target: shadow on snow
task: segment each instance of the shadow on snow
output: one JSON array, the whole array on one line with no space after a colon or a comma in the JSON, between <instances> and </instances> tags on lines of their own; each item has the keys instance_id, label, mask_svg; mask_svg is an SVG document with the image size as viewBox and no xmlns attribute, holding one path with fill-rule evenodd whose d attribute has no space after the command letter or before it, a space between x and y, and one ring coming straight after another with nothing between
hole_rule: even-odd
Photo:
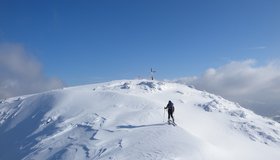
<instances>
[{"instance_id":1,"label":"shadow on snow","mask_svg":"<svg viewBox=\"0 0 280 160\"><path fill-rule=\"evenodd\" d=\"M167 123L157 123L159 124L155 124L141 125L121 125L117 126L117 128L122 129L131 129L138 128L149 127L162 126L166 124Z\"/></svg>"}]
</instances>

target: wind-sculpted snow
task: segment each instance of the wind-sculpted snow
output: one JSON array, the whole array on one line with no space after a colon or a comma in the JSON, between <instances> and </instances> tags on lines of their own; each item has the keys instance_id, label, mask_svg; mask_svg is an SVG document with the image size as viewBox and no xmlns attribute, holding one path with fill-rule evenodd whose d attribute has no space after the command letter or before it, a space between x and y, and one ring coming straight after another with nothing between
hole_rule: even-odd
<instances>
[{"instance_id":1,"label":"wind-sculpted snow","mask_svg":"<svg viewBox=\"0 0 280 160\"><path fill-rule=\"evenodd\" d=\"M24 99L19 98L14 100L12 99L5 101L1 106L0 117L1 121L0 132L0 159L21 159L30 151L32 146L38 143L37 136L40 135L48 135L49 131L54 129L56 125L52 125L42 132L35 134L32 133L39 127L44 116L47 112L51 110L55 102L55 99L60 96L53 94L41 94L43 95L34 96Z\"/></svg>"},{"instance_id":2,"label":"wind-sculpted snow","mask_svg":"<svg viewBox=\"0 0 280 160\"><path fill-rule=\"evenodd\" d=\"M211 101L203 104L197 104L197 106L203 109L207 112L218 112L226 114L230 116L231 116L231 124L233 128L248 136L251 140L260 142L266 144L276 145L280 146L280 125L276 122L272 120L259 116L255 115L253 112L241 107L239 104L228 101L220 97L213 95L204 92L203 95L207 97L211 98Z\"/></svg>"},{"instance_id":3,"label":"wind-sculpted snow","mask_svg":"<svg viewBox=\"0 0 280 160\"><path fill-rule=\"evenodd\" d=\"M85 159L96 160L129 160L133 159L150 160L172 160L176 159L203 160L234 160L238 159L251 160L278 160L280 156L280 128L279 123L259 116L235 103L226 100L221 97L194 89L184 85L157 81L141 80L123 80L97 84L74 87L37 94L12 98L0 101L0 160L21 159L29 160L46 159L53 160L60 159L69 160L74 159L81 160ZM175 120L178 126L166 125L167 113L163 110L169 99L175 104Z\"/></svg>"}]
</instances>

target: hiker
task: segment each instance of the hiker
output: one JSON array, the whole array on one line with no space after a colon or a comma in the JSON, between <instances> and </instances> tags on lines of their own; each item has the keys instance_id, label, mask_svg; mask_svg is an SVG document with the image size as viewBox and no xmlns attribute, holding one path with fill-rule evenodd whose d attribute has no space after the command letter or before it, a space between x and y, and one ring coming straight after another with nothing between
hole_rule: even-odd
<instances>
[{"instance_id":1,"label":"hiker","mask_svg":"<svg viewBox=\"0 0 280 160\"><path fill-rule=\"evenodd\" d=\"M172 119L173 123L175 123L174 120L173 113L175 109L173 104L169 99L169 101L167 105L164 109L168 109L168 122L170 122L170 116Z\"/></svg>"}]
</instances>

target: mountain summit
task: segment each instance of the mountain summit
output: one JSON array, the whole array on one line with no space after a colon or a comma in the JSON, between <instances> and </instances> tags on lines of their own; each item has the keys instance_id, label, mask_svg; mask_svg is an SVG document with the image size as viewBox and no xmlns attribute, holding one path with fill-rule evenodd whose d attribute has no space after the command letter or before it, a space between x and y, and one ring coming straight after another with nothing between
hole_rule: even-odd
<instances>
[{"instance_id":1,"label":"mountain summit","mask_svg":"<svg viewBox=\"0 0 280 160\"><path fill-rule=\"evenodd\" d=\"M132 160L136 159L147 160L232 160L240 159L245 160L278 160L280 156L280 124L272 120L259 116L235 103L226 100L221 97L180 84L145 80L122 80L103 83L73 87L36 94L12 98L0 101L0 160L6 160L11 159L15 160L20 159L28 160L37 159L62 159L69 160L74 159L81 160L85 159L96 160ZM174 103L175 109L174 116L177 126L167 125L167 114L163 109L170 99Z\"/></svg>"}]
</instances>

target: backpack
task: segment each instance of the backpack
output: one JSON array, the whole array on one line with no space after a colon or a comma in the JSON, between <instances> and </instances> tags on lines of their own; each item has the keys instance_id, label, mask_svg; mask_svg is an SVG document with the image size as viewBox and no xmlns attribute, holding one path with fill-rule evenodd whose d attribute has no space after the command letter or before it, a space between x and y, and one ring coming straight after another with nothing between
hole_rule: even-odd
<instances>
[{"instance_id":1,"label":"backpack","mask_svg":"<svg viewBox=\"0 0 280 160\"><path fill-rule=\"evenodd\" d=\"M171 110L173 113L175 110L175 108L173 103L171 101L168 105L168 110Z\"/></svg>"}]
</instances>

